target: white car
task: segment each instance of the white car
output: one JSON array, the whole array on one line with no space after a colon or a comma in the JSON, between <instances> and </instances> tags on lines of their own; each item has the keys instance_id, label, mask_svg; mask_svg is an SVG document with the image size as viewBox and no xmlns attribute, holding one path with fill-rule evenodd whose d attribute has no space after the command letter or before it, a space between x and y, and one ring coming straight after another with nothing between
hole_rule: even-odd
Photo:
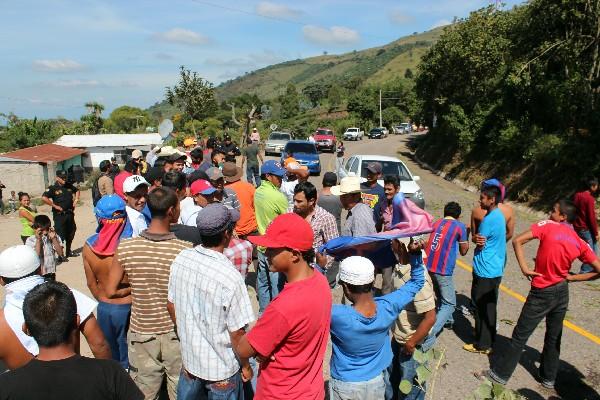
<instances>
[{"instance_id":1,"label":"white car","mask_svg":"<svg viewBox=\"0 0 600 400\"><path fill-rule=\"evenodd\" d=\"M412 174L404 163L399 159L395 157L391 157L375 155L353 155L343 162L343 166L339 169L338 174L340 179L350 175L359 176L366 179L367 173L367 165L372 162L380 162L383 170L381 179L377 181L383 188L384 184L383 179L386 175L394 175L399 178L400 186L400 190L407 198L411 200L418 206L423 209L425 208L425 201L423 192L417 182L421 178Z\"/></svg>"},{"instance_id":2,"label":"white car","mask_svg":"<svg viewBox=\"0 0 600 400\"><path fill-rule=\"evenodd\" d=\"M292 139L291 133L283 132L273 131L269 136L265 144L265 155L280 155L288 141Z\"/></svg>"},{"instance_id":3,"label":"white car","mask_svg":"<svg viewBox=\"0 0 600 400\"><path fill-rule=\"evenodd\" d=\"M351 128L347 128L343 135L343 139L346 140L354 140L354 141L358 140L362 140L364 135L364 130L363 132L360 128L354 127L349 127Z\"/></svg>"}]
</instances>

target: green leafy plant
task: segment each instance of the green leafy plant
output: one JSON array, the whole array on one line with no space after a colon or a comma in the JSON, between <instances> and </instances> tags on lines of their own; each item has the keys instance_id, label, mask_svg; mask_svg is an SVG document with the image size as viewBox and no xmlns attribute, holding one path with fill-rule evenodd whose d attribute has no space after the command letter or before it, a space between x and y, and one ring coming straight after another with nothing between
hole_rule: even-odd
<instances>
[{"instance_id":1,"label":"green leafy plant","mask_svg":"<svg viewBox=\"0 0 600 400\"><path fill-rule=\"evenodd\" d=\"M414 359L418 365L416 371L416 384L407 380L402 380L399 386L399 390L404 394L409 394L414 387L418 387L425 391L426 382L432 385L429 391L429 398L433 400L433 396L435 389L435 380L440 369L445 367L446 365L444 361L446 349L440 350L433 348L425 352L417 349L413 354Z\"/></svg>"},{"instance_id":2,"label":"green leafy plant","mask_svg":"<svg viewBox=\"0 0 600 400\"><path fill-rule=\"evenodd\" d=\"M514 391L505 387L505 386L495 383L494 383L487 380L481 384L466 400L525 400L525 397Z\"/></svg>"}]
</instances>

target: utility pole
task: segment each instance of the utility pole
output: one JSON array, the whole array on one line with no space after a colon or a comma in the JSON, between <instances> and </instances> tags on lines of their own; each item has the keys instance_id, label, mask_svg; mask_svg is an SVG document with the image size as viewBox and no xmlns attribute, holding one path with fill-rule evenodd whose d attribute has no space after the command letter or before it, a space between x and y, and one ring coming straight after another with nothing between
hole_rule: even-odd
<instances>
[{"instance_id":1,"label":"utility pole","mask_svg":"<svg viewBox=\"0 0 600 400\"><path fill-rule=\"evenodd\" d=\"M382 91L380 88L379 95L379 127L381 127L383 126L382 121Z\"/></svg>"}]
</instances>

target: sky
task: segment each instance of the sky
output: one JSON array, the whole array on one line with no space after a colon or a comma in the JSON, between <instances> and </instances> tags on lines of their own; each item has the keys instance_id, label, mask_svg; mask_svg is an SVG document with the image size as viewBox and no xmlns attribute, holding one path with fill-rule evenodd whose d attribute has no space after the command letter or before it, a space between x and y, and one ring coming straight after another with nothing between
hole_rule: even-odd
<instances>
[{"instance_id":1,"label":"sky","mask_svg":"<svg viewBox=\"0 0 600 400\"><path fill-rule=\"evenodd\" d=\"M85 111L84 102L96 101L106 106L106 116L116 107L127 105L145 108L164 99L165 87L177 84L180 65L184 65L215 85L259 68L288 60L319 55L326 51L331 55L383 45L414 32L421 32L450 23L454 17L465 17L472 11L490 4L489 0L315 0L293 1L162 0L93 1L87 0L21 0L0 2L2 21L0 25L0 113L14 113L21 117L53 118L59 116L77 120ZM521 1L505 0L505 8Z\"/></svg>"}]
</instances>

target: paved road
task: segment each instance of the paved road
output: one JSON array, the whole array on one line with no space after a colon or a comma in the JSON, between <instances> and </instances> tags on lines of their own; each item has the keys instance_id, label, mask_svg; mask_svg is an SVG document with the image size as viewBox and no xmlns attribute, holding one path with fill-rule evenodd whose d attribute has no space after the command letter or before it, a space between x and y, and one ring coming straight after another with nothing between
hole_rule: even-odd
<instances>
[{"instance_id":1,"label":"paved road","mask_svg":"<svg viewBox=\"0 0 600 400\"><path fill-rule=\"evenodd\" d=\"M510 388L518 390L530 399L543 399L558 398L578 400L587 399L600 399L600 343L596 343L569 329L563 329L561 363L556 392L545 389L538 384L534 377L543 343L545 324L541 323L529 341L523 357L509 384ZM478 199L478 194L469 192L420 167L413 160L406 144L410 136L391 136L382 140L366 140L355 142L346 142L347 156L355 154L376 154L399 157L406 163L413 174L421 177L420 183L426 198L426 209L436 218L442 217L444 205L449 201L457 201L463 209L462 221L468 223L471 209ZM432 399L456 400L465 398L476 389L479 383L472 373L488 368L488 357L468 353L462 350L463 344L472 342L473 318L457 315L454 331L443 332L437 345L439 349L444 349L447 357L445 366L438 374ZM596 336L600 336L600 282L574 284L570 285L570 305L566 319ZM505 292L501 292L499 302L499 344L506 344L520 313L522 302ZM517 295L526 296L529 290L529 282L521 273L509 243L507 268L502 283ZM471 282L471 274L463 268L456 267L455 280L459 304L466 304L469 298ZM528 213L517 212L516 233L526 230L538 218ZM321 154L321 161L325 172L334 168L333 155ZM527 258L533 263L538 244L532 243L526 247ZM467 267L472 264L472 248L468 255L461 259ZM320 187L320 177L311 177L311 181ZM574 270L579 268L579 263L575 262ZM335 298L339 299L341 294L337 292Z\"/></svg>"}]
</instances>

